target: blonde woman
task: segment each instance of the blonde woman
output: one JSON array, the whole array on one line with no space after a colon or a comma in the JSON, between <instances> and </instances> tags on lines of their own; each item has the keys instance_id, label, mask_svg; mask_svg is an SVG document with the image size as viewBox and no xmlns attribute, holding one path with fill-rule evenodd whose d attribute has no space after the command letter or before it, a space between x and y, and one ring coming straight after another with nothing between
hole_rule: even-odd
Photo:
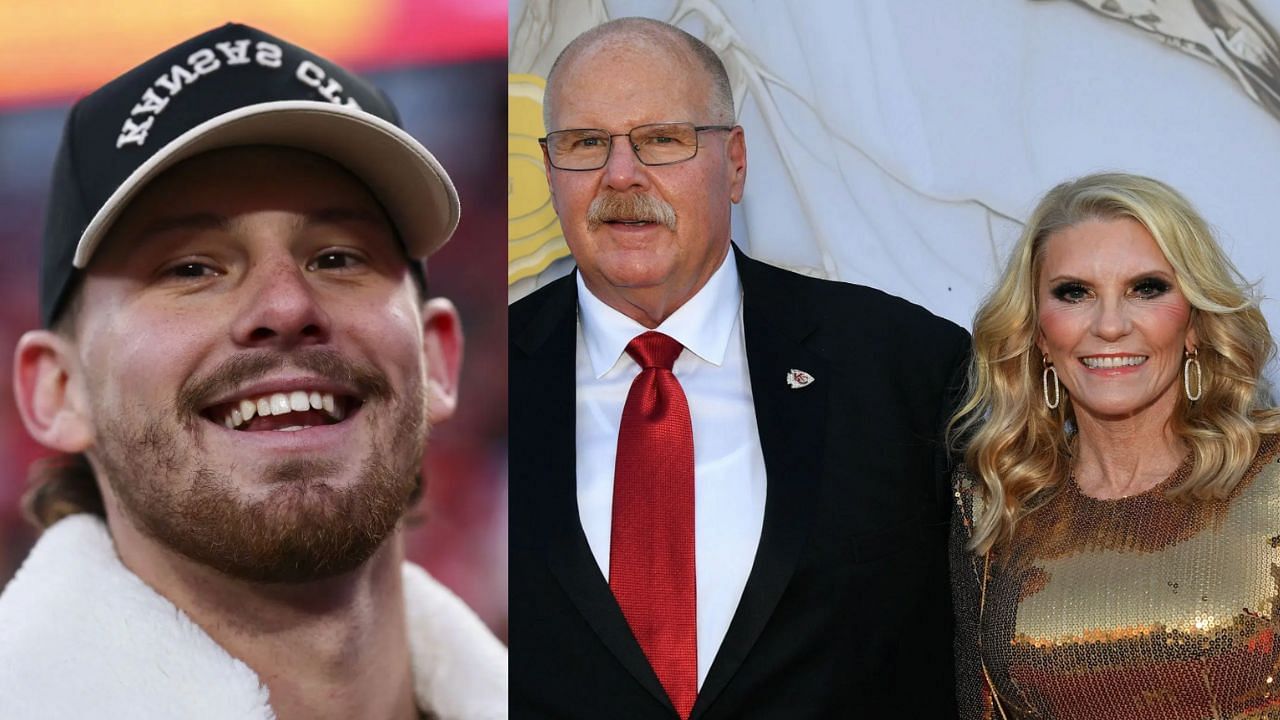
<instances>
[{"instance_id":1,"label":"blonde woman","mask_svg":"<svg viewBox=\"0 0 1280 720\"><path fill-rule=\"evenodd\" d=\"M976 314L968 392L952 422L952 436L964 449L964 463L956 474L952 553L958 695L962 718L1112 718L1165 720L1280 717L1280 637L1276 637L1280 570L1280 417L1268 401L1260 375L1275 347L1255 297L1187 200L1156 180L1125 174L1097 174L1057 186L1036 207L998 285Z\"/></svg>"}]
</instances>

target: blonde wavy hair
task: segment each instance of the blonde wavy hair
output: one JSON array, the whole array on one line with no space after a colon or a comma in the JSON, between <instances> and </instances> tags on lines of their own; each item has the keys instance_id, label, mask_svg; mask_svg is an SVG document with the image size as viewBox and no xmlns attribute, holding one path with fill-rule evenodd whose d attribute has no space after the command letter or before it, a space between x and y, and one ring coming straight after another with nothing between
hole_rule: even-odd
<instances>
[{"instance_id":1,"label":"blonde wavy hair","mask_svg":"<svg viewBox=\"0 0 1280 720\"><path fill-rule=\"evenodd\" d=\"M1260 434L1280 431L1280 411L1274 409L1261 373L1276 349L1252 285L1244 280L1189 202L1174 189L1154 179L1123 173L1099 173L1063 183L1048 192L1033 211L996 286L975 314L972 353L965 396L947 428L953 447L962 446L967 467L980 480L986 507L976 519L970 548L982 554L1009 537L1020 518L1053 495L1069 477L1074 409L1065 390L1057 410L1049 409L1042 395L1042 357L1036 346L1038 307L1036 291L1047 239L1060 231L1085 221L1129 218L1146 227L1175 272L1177 285L1192 307L1191 324L1197 336L1197 355L1202 367L1202 396L1193 404L1181 393L1170 427L1191 449L1194 464L1187 480L1167 492L1177 500L1225 498L1242 478L1260 445Z\"/></svg>"}]
</instances>

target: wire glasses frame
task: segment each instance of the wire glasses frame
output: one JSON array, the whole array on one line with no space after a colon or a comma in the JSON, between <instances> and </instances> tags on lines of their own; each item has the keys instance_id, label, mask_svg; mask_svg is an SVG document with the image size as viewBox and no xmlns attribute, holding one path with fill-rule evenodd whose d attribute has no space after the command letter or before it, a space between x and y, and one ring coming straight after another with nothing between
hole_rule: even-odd
<instances>
[{"instance_id":1,"label":"wire glasses frame","mask_svg":"<svg viewBox=\"0 0 1280 720\"><path fill-rule=\"evenodd\" d=\"M539 139L553 168L572 171L591 171L604 167L610 158L614 137L626 137L638 160L646 166L662 166L686 161L695 157L699 146L697 134L704 131L733 130L733 125L707 125L699 126L686 122L670 122L640 125L623 134L611 134L602 129L570 129L554 131Z\"/></svg>"}]
</instances>

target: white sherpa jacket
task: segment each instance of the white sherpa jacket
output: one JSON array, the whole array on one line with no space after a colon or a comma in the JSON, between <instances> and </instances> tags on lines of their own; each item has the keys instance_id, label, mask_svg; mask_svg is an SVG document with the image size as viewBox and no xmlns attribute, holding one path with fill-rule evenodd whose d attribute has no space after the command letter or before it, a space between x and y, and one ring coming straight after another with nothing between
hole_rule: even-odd
<instances>
[{"instance_id":1,"label":"white sherpa jacket","mask_svg":"<svg viewBox=\"0 0 1280 720\"><path fill-rule=\"evenodd\" d=\"M125 568L117 556L104 523L92 515L77 515L60 520L43 534L20 570L0 595L0 717L9 720L81 720L87 718L148 720L273 720L267 689L249 667L226 652L182 612ZM507 655L504 647L462 602L419 567L405 563L403 575L417 704L445 720L507 718Z\"/></svg>"}]
</instances>

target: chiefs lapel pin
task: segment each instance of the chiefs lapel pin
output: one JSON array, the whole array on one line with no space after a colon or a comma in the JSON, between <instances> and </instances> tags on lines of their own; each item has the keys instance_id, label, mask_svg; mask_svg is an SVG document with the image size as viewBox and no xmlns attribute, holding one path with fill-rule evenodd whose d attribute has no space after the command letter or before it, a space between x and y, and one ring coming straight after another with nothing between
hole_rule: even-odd
<instances>
[{"instance_id":1,"label":"chiefs lapel pin","mask_svg":"<svg viewBox=\"0 0 1280 720\"><path fill-rule=\"evenodd\" d=\"M815 379L812 375L802 370L796 369L792 369L788 371L786 381L789 387L793 389L798 389L803 388L813 383Z\"/></svg>"}]
</instances>

